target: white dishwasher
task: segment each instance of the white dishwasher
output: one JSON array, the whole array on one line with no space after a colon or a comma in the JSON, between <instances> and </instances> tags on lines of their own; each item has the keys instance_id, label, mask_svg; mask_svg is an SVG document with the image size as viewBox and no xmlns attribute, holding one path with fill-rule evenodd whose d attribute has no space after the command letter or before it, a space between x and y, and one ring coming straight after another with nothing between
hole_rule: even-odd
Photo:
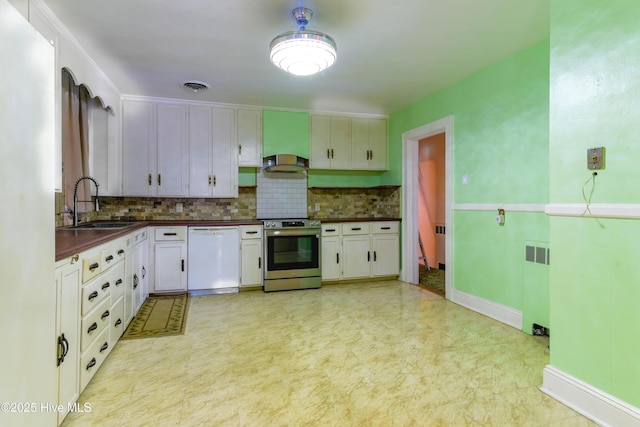
<instances>
[{"instance_id":1,"label":"white dishwasher","mask_svg":"<svg viewBox=\"0 0 640 427\"><path fill-rule=\"evenodd\" d=\"M188 263L187 274L188 289L192 294L220 293L237 292L240 284L240 235L238 227L188 227Z\"/></svg>"}]
</instances>

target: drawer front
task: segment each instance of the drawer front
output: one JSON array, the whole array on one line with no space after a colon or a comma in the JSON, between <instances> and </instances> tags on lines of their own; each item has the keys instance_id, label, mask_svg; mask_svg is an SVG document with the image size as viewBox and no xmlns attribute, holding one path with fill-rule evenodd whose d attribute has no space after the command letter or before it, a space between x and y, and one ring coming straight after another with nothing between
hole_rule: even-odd
<instances>
[{"instance_id":1,"label":"drawer front","mask_svg":"<svg viewBox=\"0 0 640 427\"><path fill-rule=\"evenodd\" d=\"M399 230L399 223L395 221L384 221L382 222L376 222L372 223L373 230L373 234L398 234Z\"/></svg>"},{"instance_id":2,"label":"drawer front","mask_svg":"<svg viewBox=\"0 0 640 427\"><path fill-rule=\"evenodd\" d=\"M118 263L109 273L109 280L110 286L109 288L111 297L110 298L112 303L124 294L125 286L125 263Z\"/></svg>"},{"instance_id":3,"label":"drawer front","mask_svg":"<svg viewBox=\"0 0 640 427\"><path fill-rule=\"evenodd\" d=\"M111 274L104 274L82 287L82 297L81 312L83 316L90 312L95 307L99 305L105 298L108 300L112 285L111 280Z\"/></svg>"},{"instance_id":4,"label":"drawer front","mask_svg":"<svg viewBox=\"0 0 640 427\"><path fill-rule=\"evenodd\" d=\"M370 223L362 222L363 223L355 222L351 223L342 223L342 235L361 235L370 233Z\"/></svg>"},{"instance_id":5,"label":"drawer front","mask_svg":"<svg viewBox=\"0 0 640 427\"><path fill-rule=\"evenodd\" d=\"M122 240L115 244L111 244L101 252L102 264L102 271L105 271L118 262L125 259L125 250L126 240Z\"/></svg>"},{"instance_id":6,"label":"drawer front","mask_svg":"<svg viewBox=\"0 0 640 427\"><path fill-rule=\"evenodd\" d=\"M81 355L80 376L80 392L82 392L99 368L105 359L110 349L109 336L109 329L105 328L102 332L88 349Z\"/></svg>"},{"instance_id":7,"label":"drawer front","mask_svg":"<svg viewBox=\"0 0 640 427\"><path fill-rule=\"evenodd\" d=\"M258 239L262 238L262 226L258 225L253 225L251 226L240 226L241 239Z\"/></svg>"},{"instance_id":8,"label":"drawer front","mask_svg":"<svg viewBox=\"0 0 640 427\"><path fill-rule=\"evenodd\" d=\"M341 235L342 224L337 223L333 223L331 224L323 224L321 225L322 231L322 236L337 236Z\"/></svg>"},{"instance_id":9,"label":"drawer front","mask_svg":"<svg viewBox=\"0 0 640 427\"><path fill-rule=\"evenodd\" d=\"M112 348L116 343L120 338L124 332L125 325L124 320L124 297L120 297L111 307L110 312L110 326L109 341Z\"/></svg>"},{"instance_id":10,"label":"drawer front","mask_svg":"<svg viewBox=\"0 0 640 427\"><path fill-rule=\"evenodd\" d=\"M83 284L95 277L101 273L101 252L92 256L83 258L82 263L82 278Z\"/></svg>"},{"instance_id":11,"label":"drawer front","mask_svg":"<svg viewBox=\"0 0 640 427\"><path fill-rule=\"evenodd\" d=\"M154 236L156 241L182 241L186 240L186 227L162 227L157 229L156 227Z\"/></svg>"},{"instance_id":12,"label":"drawer front","mask_svg":"<svg viewBox=\"0 0 640 427\"><path fill-rule=\"evenodd\" d=\"M106 299L86 316L82 318L81 325L81 351L85 351L102 332L107 329L110 323L110 299Z\"/></svg>"}]
</instances>

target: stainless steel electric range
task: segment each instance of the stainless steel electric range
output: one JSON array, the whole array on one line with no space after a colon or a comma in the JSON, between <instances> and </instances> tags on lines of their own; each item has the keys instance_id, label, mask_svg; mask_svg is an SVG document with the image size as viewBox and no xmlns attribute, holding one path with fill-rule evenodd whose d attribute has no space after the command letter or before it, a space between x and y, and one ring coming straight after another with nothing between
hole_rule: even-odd
<instances>
[{"instance_id":1,"label":"stainless steel electric range","mask_svg":"<svg viewBox=\"0 0 640 427\"><path fill-rule=\"evenodd\" d=\"M263 288L265 292L287 290L321 288L321 225L319 220L301 219L271 219L264 221L264 281Z\"/></svg>"}]
</instances>

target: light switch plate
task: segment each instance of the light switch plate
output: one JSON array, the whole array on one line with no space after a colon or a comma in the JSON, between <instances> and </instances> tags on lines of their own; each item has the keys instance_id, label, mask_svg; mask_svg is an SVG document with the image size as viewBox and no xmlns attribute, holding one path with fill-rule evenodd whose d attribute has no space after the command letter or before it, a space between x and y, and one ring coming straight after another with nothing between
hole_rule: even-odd
<instances>
[{"instance_id":1,"label":"light switch plate","mask_svg":"<svg viewBox=\"0 0 640 427\"><path fill-rule=\"evenodd\" d=\"M597 170L604 169L605 165L605 147L596 147L587 149L587 168L590 170Z\"/></svg>"}]
</instances>

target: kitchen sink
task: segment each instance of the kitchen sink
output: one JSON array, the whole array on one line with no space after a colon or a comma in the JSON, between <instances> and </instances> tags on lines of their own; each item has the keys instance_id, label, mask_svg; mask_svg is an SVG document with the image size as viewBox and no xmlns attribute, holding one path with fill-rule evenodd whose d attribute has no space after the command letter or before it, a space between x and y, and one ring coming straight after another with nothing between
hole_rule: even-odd
<instances>
[{"instance_id":1,"label":"kitchen sink","mask_svg":"<svg viewBox=\"0 0 640 427\"><path fill-rule=\"evenodd\" d=\"M62 229L69 230L103 230L112 229L110 230L126 228L133 226L137 224L136 222L102 222L94 222L82 223L76 226L64 227Z\"/></svg>"}]
</instances>

